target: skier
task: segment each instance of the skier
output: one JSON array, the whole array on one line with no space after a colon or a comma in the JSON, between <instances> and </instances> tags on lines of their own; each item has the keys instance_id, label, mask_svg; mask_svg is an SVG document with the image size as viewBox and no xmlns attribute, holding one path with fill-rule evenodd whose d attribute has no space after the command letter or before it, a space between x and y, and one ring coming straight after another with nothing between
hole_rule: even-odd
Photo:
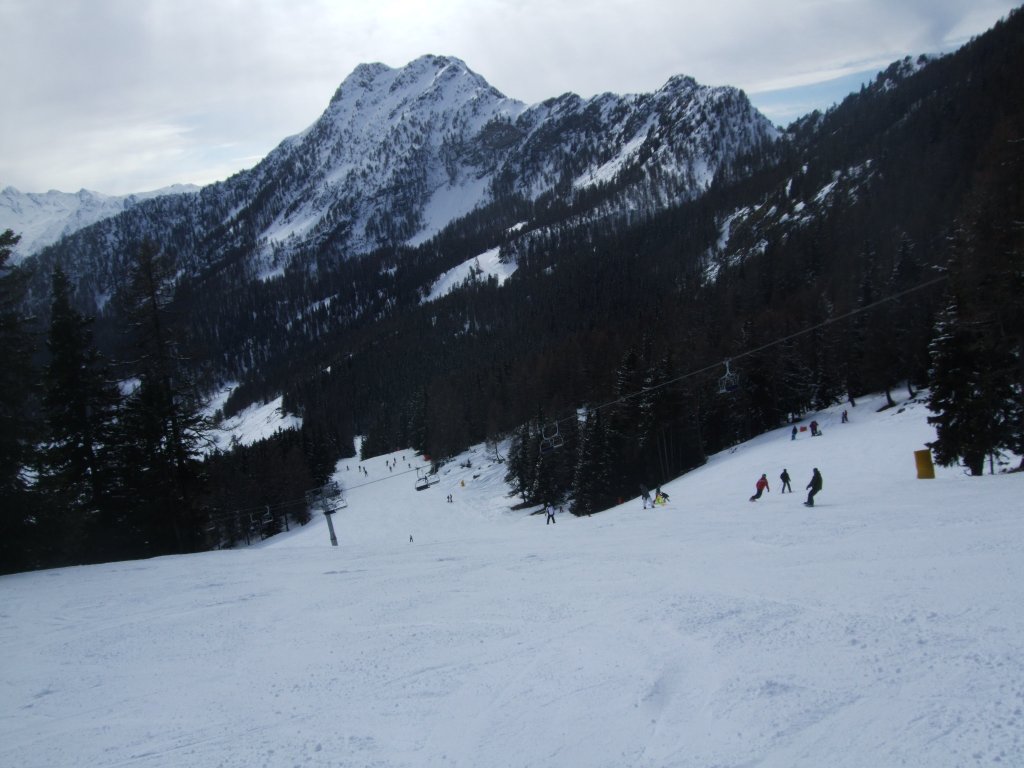
<instances>
[{"instance_id":1,"label":"skier","mask_svg":"<svg viewBox=\"0 0 1024 768\"><path fill-rule=\"evenodd\" d=\"M848 414L847 410L844 409L841 416L841 423L848 423Z\"/></svg>"},{"instance_id":2,"label":"skier","mask_svg":"<svg viewBox=\"0 0 1024 768\"><path fill-rule=\"evenodd\" d=\"M669 495L663 491L660 486L656 489L655 498L655 504L665 505L669 499Z\"/></svg>"},{"instance_id":3,"label":"skier","mask_svg":"<svg viewBox=\"0 0 1024 768\"><path fill-rule=\"evenodd\" d=\"M764 491L770 491L769 484L766 475L764 472L756 484L756 494L750 497L751 502L758 500Z\"/></svg>"},{"instance_id":4,"label":"skier","mask_svg":"<svg viewBox=\"0 0 1024 768\"><path fill-rule=\"evenodd\" d=\"M641 491L641 497L643 505L643 509L647 509L649 503L653 509L654 505L651 498L648 488L644 484L640 484L639 487Z\"/></svg>"},{"instance_id":5,"label":"skier","mask_svg":"<svg viewBox=\"0 0 1024 768\"><path fill-rule=\"evenodd\" d=\"M788 489L791 494L792 492L791 483L791 479L788 473L788 470L784 468L780 476L780 480L782 481L782 489L781 493L785 493Z\"/></svg>"},{"instance_id":6,"label":"skier","mask_svg":"<svg viewBox=\"0 0 1024 768\"><path fill-rule=\"evenodd\" d=\"M792 429L791 436L791 440L796 440L798 433L798 428L795 424Z\"/></svg>"},{"instance_id":7,"label":"skier","mask_svg":"<svg viewBox=\"0 0 1024 768\"><path fill-rule=\"evenodd\" d=\"M555 510L552 504L548 504L546 507L547 518L546 521L546 525L555 523Z\"/></svg>"},{"instance_id":8,"label":"skier","mask_svg":"<svg viewBox=\"0 0 1024 768\"><path fill-rule=\"evenodd\" d=\"M815 419L810 424L811 436L817 436L820 434L818 430L818 423Z\"/></svg>"},{"instance_id":9,"label":"skier","mask_svg":"<svg viewBox=\"0 0 1024 768\"><path fill-rule=\"evenodd\" d=\"M810 491L806 502L804 502L805 506L812 507L814 506L814 497L822 488L823 484L822 477L818 469L814 468L811 480L807 486Z\"/></svg>"}]
</instances>

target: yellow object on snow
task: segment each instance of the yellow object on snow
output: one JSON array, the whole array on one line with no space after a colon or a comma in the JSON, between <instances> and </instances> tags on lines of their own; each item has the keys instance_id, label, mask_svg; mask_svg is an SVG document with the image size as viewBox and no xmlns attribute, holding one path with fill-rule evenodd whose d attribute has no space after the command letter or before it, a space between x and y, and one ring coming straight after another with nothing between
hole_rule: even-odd
<instances>
[{"instance_id":1,"label":"yellow object on snow","mask_svg":"<svg viewBox=\"0 0 1024 768\"><path fill-rule=\"evenodd\" d=\"M935 475L934 466L930 449L922 449L914 452L918 479L934 479Z\"/></svg>"}]
</instances>

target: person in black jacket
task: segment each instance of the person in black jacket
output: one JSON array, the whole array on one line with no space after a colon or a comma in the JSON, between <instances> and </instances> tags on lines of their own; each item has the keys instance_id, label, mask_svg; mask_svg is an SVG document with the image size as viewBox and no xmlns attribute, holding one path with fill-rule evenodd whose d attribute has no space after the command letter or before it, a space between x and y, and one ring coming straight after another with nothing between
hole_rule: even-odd
<instances>
[{"instance_id":1,"label":"person in black jacket","mask_svg":"<svg viewBox=\"0 0 1024 768\"><path fill-rule=\"evenodd\" d=\"M780 479L782 483L782 493L784 493L788 490L791 494L793 492L791 486L791 479L788 473L788 470L784 468L780 475Z\"/></svg>"},{"instance_id":2,"label":"person in black jacket","mask_svg":"<svg viewBox=\"0 0 1024 768\"><path fill-rule=\"evenodd\" d=\"M807 486L810 491L805 505L812 508L814 505L814 498L817 493L821 491L823 484L822 477L818 469L814 468L811 480Z\"/></svg>"},{"instance_id":3,"label":"person in black jacket","mask_svg":"<svg viewBox=\"0 0 1024 768\"><path fill-rule=\"evenodd\" d=\"M640 484L639 487L641 491L641 497L643 505L643 509L647 509L649 504L651 508L654 508L654 504L651 498L648 488L644 484Z\"/></svg>"}]
</instances>

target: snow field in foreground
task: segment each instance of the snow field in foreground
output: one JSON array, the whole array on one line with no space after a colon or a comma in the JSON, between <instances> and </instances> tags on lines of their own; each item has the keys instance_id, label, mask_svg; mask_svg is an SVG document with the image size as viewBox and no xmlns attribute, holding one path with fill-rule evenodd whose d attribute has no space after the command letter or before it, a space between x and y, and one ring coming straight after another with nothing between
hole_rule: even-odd
<instances>
[{"instance_id":1,"label":"snow field in foreground","mask_svg":"<svg viewBox=\"0 0 1024 768\"><path fill-rule=\"evenodd\" d=\"M913 452L934 436L919 402L878 413L876 398L850 409L851 424L839 424L840 407L817 415L825 435L790 440L787 427L711 458L707 465L667 485L669 507L642 511L639 498L587 519L561 514L553 527L528 511L511 511L502 467L477 450L442 468L441 483L417 493L411 469L424 463L410 452L363 461L343 460L336 476L348 489L349 507L333 516L340 546L332 549L322 515L305 527L247 549L0 577L0 766L138 766L922 766L1024 765L1024 523L1021 512L1022 474L968 479L958 470L939 470L935 481L916 481ZM813 466L822 471L825 485L813 510L801 505ZM755 503L747 501L761 472L767 473L772 490ZM782 495L778 475L786 466L796 493Z\"/></svg>"}]
</instances>

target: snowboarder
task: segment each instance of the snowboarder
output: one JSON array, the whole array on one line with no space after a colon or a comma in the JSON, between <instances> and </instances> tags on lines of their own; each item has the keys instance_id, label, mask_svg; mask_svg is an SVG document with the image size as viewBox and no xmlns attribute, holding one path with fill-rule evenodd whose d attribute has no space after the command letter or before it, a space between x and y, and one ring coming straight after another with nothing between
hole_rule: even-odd
<instances>
[{"instance_id":1,"label":"snowboarder","mask_svg":"<svg viewBox=\"0 0 1024 768\"><path fill-rule=\"evenodd\" d=\"M791 486L791 479L788 473L788 470L784 468L780 476L780 480L782 481L782 488L781 493L785 493L787 490L791 493L793 492Z\"/></svg>"},{"instance_id":2,"label":"snowboarder","mask_svg":"<svg viewBox=\"0 0 1024 768\"><path fill-rule=\"evenodd\" d=\"M649 503L652 509L654 505L651 498L648 488L644 484L640 484L639 487L641 491L641 497L643 505L643 509L647 509Z\"/></svg>"},{"instance_id":3,"label":"snowboarder","mask_svg":"<svg viewBox=\"0 0 1024 768\"><path fill-rule=\"evenodd\" d=\"M546 509L547 517L546 524L552 524L556 522L555 517L555 510L553 505L547 504Z\"/></svg>"},{"instance_id":4,"label":"snowboarder","mask_svg":"<svg viewBox=\"0 0 1024 768\"><path fill-rule=\"evenodd\" d=\"M822 488L823 484L822 477L818 469L814 468L811 480L807 486L810 492L809 492L807 500L804 504L809 507L814 507L814 497Z\"/></svg>"},{"instance_id":5,"label":"snowboarder","mask_svg":"<svg viewBox=\"0 0 1024 768\"><path fill-rule=\"evenodd\" d=\"M770 491L769 484L766 475L764 472L756 484L756 491L755 495L751 496L749 500L752 502L759 499L764 491Z\"/></svg>"}]
</instances>

